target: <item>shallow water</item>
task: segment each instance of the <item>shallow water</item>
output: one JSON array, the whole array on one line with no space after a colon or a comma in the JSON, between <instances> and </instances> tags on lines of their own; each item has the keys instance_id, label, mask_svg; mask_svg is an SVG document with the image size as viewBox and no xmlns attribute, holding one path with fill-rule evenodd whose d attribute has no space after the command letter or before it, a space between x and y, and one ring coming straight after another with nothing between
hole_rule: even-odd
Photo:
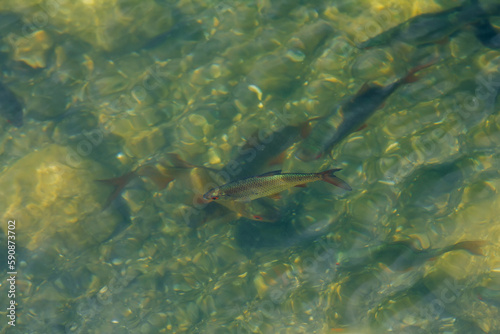
<instances>
[{"instance_id":1,"label":"shallow water","mask_svg":"<svg viewBox=\"0 0 500 334\"><path fill-rule=\"evenodd\" d=\"M1 81L24 104L24 124L17 128L0 117L0 193L2 268L0 327L6 333L494 333L500 332L500 228L497 221L500 214L500 123L498 93L500 85L500 50L481 44L471 27L459 25L450 38L418 45L391 40L389 45L360 49L357 45L417 15L443 11L459 5L456 1L317 1L312 4L300 0L218 1L21 1L0 2L0 49ZM322 119L356 94L365 83L387 85L405 76L413 67L433 63L418 73L418 81L400 86L366 122L316 160L305 162L295 157L307 121L340 123L342 113ZM210 188L235 179L278 169L288 172L314 172L341 167L337 175L354 188L349 193L322 181L281 193L281 198L236 204L201 203L199 197ZM98 181L132 172L137 174L106 208L113 186ZM7 265L9 220L15 220L15 268ZM477 241L483 256L466 251L460 241ZM15 327L8 325L9 300L16 300ZM16 271L15 297L8 297L10 273ZM490 17L493 27L499 31L500 16ZM274 161L284 149L283 162ZM487 9L496 2L481 1Z\"/></svg>"}]
</instances>

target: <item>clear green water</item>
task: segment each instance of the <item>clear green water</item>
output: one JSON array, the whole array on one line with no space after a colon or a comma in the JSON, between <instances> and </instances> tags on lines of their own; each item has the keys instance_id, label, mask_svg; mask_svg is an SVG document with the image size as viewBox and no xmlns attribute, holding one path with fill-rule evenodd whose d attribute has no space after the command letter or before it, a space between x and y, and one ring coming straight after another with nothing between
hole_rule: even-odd
<instances>
[{"instance_id":1,"label":"clear green water","mask_svg":"<svg viewBox=\"0 0 500 334\"><path fill-rule=\"evenodd\" d=\"M0 51L3 81L25 105L24 125L17 129L1 118L0 149L0 174L1 250L7 254L7 220L16 219L16 327L7 326L7 255L2 256L0 330L7 333L496 333L500 332L499 166L500 121L498 100L500 52L481 45L470 28L459 29L448 42L419 46L400 43L360 51L355 45L418 14L445 10L458 5L455 1L304 1L94 1L6 1L0 2L2 28ZM313 172L342 167L338 175L354 189L348 193L322 182L282 193L281 199L264 201L246 208L241 219L231 208L197 203L197 198L212 185L238 173L234 162L242 144L256 153L278 146L277 139L265 136L286 126L297 127L312 118L326 115L337 104L354 95L366 81L386 85L404 76L412 67L434 60L434 66L419 73L420 81L400 87L367 122L366 127L348 136L323 157L308 163L297 160L291 146L282 165L267 166L269 156L256 155L255 174L271 170ZM113 187L96 181L135 171L142 175L133 179L107 209L102 208ZM481 248L484 255L446 248L461 241L487 241ZM224 171L218 172L199 167L178 170L170 152L193 164ZM164 190L157 187L155 175L145 165L173 179ZM244 218L264 214L272 216L273 224ZM257 145L249 139L260 131ZM490 18L498 28L499 17Z\"/></svg>"}]
</instances>

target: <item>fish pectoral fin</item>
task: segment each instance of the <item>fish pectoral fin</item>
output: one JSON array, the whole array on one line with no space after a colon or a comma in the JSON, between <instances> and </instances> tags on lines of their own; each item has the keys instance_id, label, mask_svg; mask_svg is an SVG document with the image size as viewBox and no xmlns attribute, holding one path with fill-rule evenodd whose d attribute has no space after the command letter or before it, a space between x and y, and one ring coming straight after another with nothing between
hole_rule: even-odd
<instances>
[{"instance_id":1,"label":"fish pectoral fin","mask_svg":"<svg viewBox=\"0 0 500 334\"><path fill-rule=\"evenodd\" d=\"M282 197L280 193L274 193L276 194L272 194L268 196L266 196L272 199L277 200L281 199Z\"/></svg>"},{"instance_id":2,"label":"fish pectoral fin","mask_svg":"<svg viewBox=\"0 0 500 334\"><path fill-rule=\"evenodd\" d=\"M307 184L298 184L300 185L296 185L295 187L299 187L303 188L307 187Z\"/></svg>"},{"instance_id":3,"label":"fish pectoral fin","mask_svg":"<svg viewBox=\"0 0 500 334\"><path fill-rule=\"evenodd\" d=\"M282 174L282 170L277 170L273 171L267 172L257 176L255 177L259 177L270 176Z\"/></svg>"},{"instance_id":4,"label":"fish pectoral fin","mask_svg":"<svg viewBox=\"0 0 500 334\"><path fill-rule=\"evenodd\" d=\"M237 202L231 209L233 211L237 213L238 217L242 217L256 221L263 222L270 222L268 223L276 222L278 217L272 214L265 210L257 210L253 207L252 207L250 203Z\"/></svg>"},{"instance_id":5,"label":"fish pectoral fin","mask_svg":"<svg viewBox=\"0 0 500 334\"><path fill-rule=\"evenodd\" d=\"M276 223L277 221L276 219L265 217L267 216L253 215L250 219L261 222L266 223Z\"/></svg>"}]
</instances>

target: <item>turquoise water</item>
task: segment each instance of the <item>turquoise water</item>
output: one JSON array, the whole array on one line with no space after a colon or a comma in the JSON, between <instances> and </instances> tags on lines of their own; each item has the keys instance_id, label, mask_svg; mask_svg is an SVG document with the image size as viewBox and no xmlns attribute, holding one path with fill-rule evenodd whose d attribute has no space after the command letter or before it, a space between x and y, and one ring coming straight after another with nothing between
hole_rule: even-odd
<instances>
[{"instance_id":1,"label":"turquoise water","mask_svg":"<svg viewBox=\"0 0 500 334\"><path fill-rule=\"evenodd\" d=\"M480 42L466 19L446 21L437 38L407 42L393 36L384 44L361 50L359 44L415 16L456 8L458 1L306 1L84 1L20 1L0 2L1 82L24 106L22 126L15 127L3 110L0 120L0 198L2 254L7 254L8 220L16 220L16 327L8 325L9 265L2 259L0 329L7 333L494 333L500 332L499 194L500 132L497 95L500 84L500 50ZM300 161L296 156L306 131L324 121L336 128L349 110L336 109L357 94L365 83L388 86L421 64L432 64L418 73L418 81L401 85L364 123L314 161ZM210 188L235 179L280 169L286 172L316 172L341 167L337 174L354 189L348 192L321 181L281 193L281 199L262 199L247 203L204 203L199 197ZM114 186L97 180L129 175L123 190L106 205ZM490 16L491 26L499 32L500 16ZM482 1L484 8L493 8L494 1ZM409 34L415 37L427 24Z\"/></svg>"}]
</instances>

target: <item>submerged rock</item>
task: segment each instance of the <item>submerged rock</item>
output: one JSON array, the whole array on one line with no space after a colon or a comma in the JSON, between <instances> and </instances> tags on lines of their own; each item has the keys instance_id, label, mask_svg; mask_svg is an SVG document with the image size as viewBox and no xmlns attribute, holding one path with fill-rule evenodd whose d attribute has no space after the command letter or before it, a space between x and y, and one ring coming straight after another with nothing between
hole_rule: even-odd
<instances>
[{"instance_id":1,"label":"submerged rock","mask_svg":"<svg viewBox=\"0 0 500 334\"><path fill-rule=\"evenodd\" d=\"M3 190L0 196L0 209L3 221L16 219L16 241L21 245L30 250L35 250L42 246L71 242L73 247L77 248L89 242L95 242L95 238L102 240L108 237L114 228L114 221L105 222L87 221L88 217L101 212L101 196L98 190L98 185L93 181L101 171L100 167L91 161L85 160L78 156L77 152L58 145L50 145L38 151L34 151L18 161L0 175L0 186ZM6 229L7 225L3 223L2 228ZM65 236L62 239L55 236Z\"/></svg>"}]
</instances>

